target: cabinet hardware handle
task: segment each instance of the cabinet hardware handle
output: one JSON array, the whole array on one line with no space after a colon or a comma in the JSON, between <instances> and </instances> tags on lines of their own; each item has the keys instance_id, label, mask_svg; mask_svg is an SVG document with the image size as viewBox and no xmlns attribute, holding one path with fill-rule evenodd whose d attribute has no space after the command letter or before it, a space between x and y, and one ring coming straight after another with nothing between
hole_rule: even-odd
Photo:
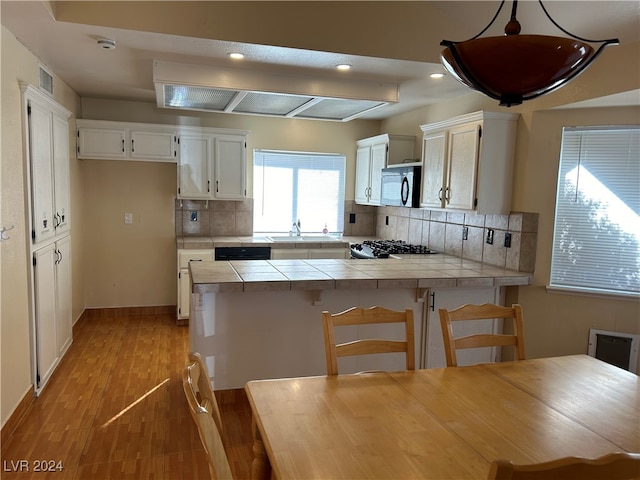
<instances>
[{"instance_id":1,"label":"cabinet hardware handle","mask_svg":"<svg viewBox=\"0 0 640 480\"><path fill-rule=\"evenodd\" d=\"M131 142L131 148L132 154L135 150L134 149L134 139L132 139Z\"/></svg>"},{"instance_id":2,"label":"cabinet hardware handle","mask_svg":"<svg viewBox=\"0 0 640 480\"><path fill-rule=\"evenodd\" d=\"M438 198L441 203L442 201L442 195L443 189L441 188L439 189Z\"/></svg>"},{"instance_id":3,"label":"cabinet hardware handle","mask_svg":"<svg viewBox=\"0 0 640 480\"><path fill-rule=\"evenodd\" d=\"M432 292L430 296L431 296L431 307L430 305L431 311L435 311L435 292Z\"/></svg>"},{"instance_id":4,"label":"cabinet hardware handle","mask_svg":"<svg viewBox=\"0 0 640 480\"><path fill-rule=\"evenodd\" d=\"M122 139L122 151L124 154L125 150L125 141L126 140Z\"/></svg>"},{"instance_id":5,"label":"cabinet hardware handle","mask_svg":"<svg viewBox=\"0 0 640 480\"><path fill-rule=\"evenodd\" d=\"M219 191L219 182L220 181L216 180L216 193L220 192Z\"/></svg>"},{"instance_id":6,"label":"cabinet hardware handle","mask_svg":"<svg viewBox=\"0 0 640 480\"><path fill-rule=\"evenodd\" d=\"M450 189L448 186L445 190L445 199L447 204L450 203Z\"/></svg>"},{"instance_id":7,"label":"cabinet hardware handle","mask_svg":"<svg viewBox=\"0 0 640 480\"><path fill-rule=\"evenodd\" d=\"M207 181L207 191L210 192L210 181Z\"/></svg>"}]
</instances>

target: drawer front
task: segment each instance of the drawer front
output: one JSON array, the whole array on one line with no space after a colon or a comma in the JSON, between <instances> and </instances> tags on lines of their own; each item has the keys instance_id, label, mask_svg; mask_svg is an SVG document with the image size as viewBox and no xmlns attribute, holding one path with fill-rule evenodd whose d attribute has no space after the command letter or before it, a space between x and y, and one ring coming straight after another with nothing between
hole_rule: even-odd
<instances>
[{"instance_id":1,"label":"drawer front","mask_svg":"<svg viewBox=\"0 0 640 480\"><path fill-rule=\"evenodd\" d=\"M182 250L178 252L178 260L180 268L187 268L190 261L208 261L213 260L213 250Z\"/></svg>"}]
</instances>

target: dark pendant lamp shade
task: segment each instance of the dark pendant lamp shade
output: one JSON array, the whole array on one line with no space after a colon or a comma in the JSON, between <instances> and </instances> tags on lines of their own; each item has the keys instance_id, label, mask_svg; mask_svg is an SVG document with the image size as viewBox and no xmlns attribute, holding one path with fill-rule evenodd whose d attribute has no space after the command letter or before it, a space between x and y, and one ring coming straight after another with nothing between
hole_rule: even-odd
<instances>
[{"instance_id":1,"label":"dark pendant lamp shade","mask_svg":"<svg viewBox=\"0 0 640 480\"><path fill-rule=\"evenodd\" d=\"M551 22L572 38L557 37L542 35L520 35L520 25L516 18L517 0L513 1L511 19L505 28L505 36L479 38L494 22L505 2L503 0L496 14L487 27L475 37L466 41L458 42L443 40L440 45L447 47L441 54L442 64L458 81L492 98L500 100L500 106L520 105L523 101L538 97L562 86L582 72L600 53L605 46L619 43L617 39L598 41L588 40L573 36L557 24L549 15L541 1L540 5ZM586 42L602 43L597 50Z\"/></svg>"}]
</instances>

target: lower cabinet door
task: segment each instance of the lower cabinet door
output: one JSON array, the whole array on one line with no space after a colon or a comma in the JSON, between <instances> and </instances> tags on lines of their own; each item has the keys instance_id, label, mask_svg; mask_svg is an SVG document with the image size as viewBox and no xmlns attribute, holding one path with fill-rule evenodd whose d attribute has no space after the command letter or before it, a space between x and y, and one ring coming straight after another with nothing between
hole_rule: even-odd
<instances>
[{"instance_id":1,"label":"lower cabinet door","mask_svg":"<svg viewBox=\"0 0 640 480\"><path fill-rule=\"evenodd\" d=\"M430 292L433 296L433 309L428 310L428 324L426 354L426 368L433 368L446 367L446 360L444 350L444 344L438 310L441 308L452 309L465 304L475 304L492 303L501 304L500 297L500 289L492 287L472 288L465 288L458 287L449 289L435 289ZM482 333L497 333L502 330L500 320L489 319L469 322L455 322L454 337ZM462 350L457 353L458 366L494 362L498 353L496 346L483 348Z\"/></svg>"},{"instance_id":2,"label":"lower cabinet door","mask_svg":"<svg viewBox=\"0 0 640 480\"><path fill-rule=\"evenodd\" d=\"M56 262L58 258L55 244L51 244L34 252L34 276L36 348L37 377L36 382L38 388L46 382L53 371L58 360L59 352L57 341L56 314Z\"/></svg>"},{"instance_id":3,"label":"lower cabinet door","mask_svg":"<svg viewBox=\"0 0 640 480\"><path fill-rule=\"evenodd\" d=\"M62 356L72 342L72 315L71 276L71 241L69 236L56 242L57 257L56 270L56 299L57 303L56 308L56 343L59 355Z\"/></svg>"}]
</instances>

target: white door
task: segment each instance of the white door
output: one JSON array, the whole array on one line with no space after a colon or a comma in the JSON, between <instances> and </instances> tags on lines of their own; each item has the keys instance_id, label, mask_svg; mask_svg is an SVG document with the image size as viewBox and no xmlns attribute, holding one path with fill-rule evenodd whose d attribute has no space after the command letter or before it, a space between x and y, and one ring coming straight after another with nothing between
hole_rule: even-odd
<instances>
[{"instance_id":1,"label":"white door","mask_svg":"<svg viewBox=\"0 0 640 480\"><path fill-rule=\"evenodd\" d=\"M246 162L245 147L245 141L244 137L225 136L217 136L215 139L215 155L214 159L215 169L215 184L213 188L213 195L215 199L238 200L242 200L246 197L245 180L245 166Z\"/></svg>"},{"instance_id":2,"label":"white door","mask_svg":"<svg viewBox=\"0 0 640 480\"><path fill-rule=\"evenodd\" d=\"M451 130L449 138L449 158L446 207L451 208L472 210L475 206L475 200L479 138L479 123L475 122Z\"/></svg>"},{"instance_id":3,"label":"white door","mask_svg":"<svg viewBox=\"0 0 640 480\"><path fill-rule=\"evenodd\" d=\"M435 134L423 137L423 171L421 199L421 206L442 208L444 205L444 187L446 158L447 132L443 131Z\"/></svg>"},{"instance_id":4,"label":"white door","mask_svg":"<svg viewBox=\"0 0 640 480\"><path fill-rule=\"evenodd\" d=\"M370 168L370 157L371 147L361 147L357 149L356 162L355 197L355 202L361 204L365 204L369 203Z\"/></svg>"},{"instance_id":5,"label":"white door","mask_svg":"<svg viewBox=\"0 0 640 480\"><path fill-rule=\"evenodd\" d=\"M36 102L30 102L29 123L29 141L31 169L31 183L33 226L33 243L38 243L55 235L55 223L53 173L53 166L52 157L53 153L52 120L51 112L44 109Z\"/></svg>"},{"instance_id":6,"label":"white door","mask_svg":"<svg viewBox=\"0 0 640 480\"><path fill-rule=\"evenodd\" d=\"M429 303L433 302L433 309L429 308L428 313L428 321L426 359L426 368L446 367L446 360L444 350L444 345L438 312L439 308L452 309L465 304L501 303L499 296L499 289L491 287L481 288L461 288L457 287L449 289L435 289L430 292ZM490 320L476 321L459 321L454 326L454 336L461 336L479 333L496 333L501 331L501 320ZM487 348L465 349L457 353L458 365L468 365L495 361L498 350L494 347L485 347Z\"/></svg>"},{"instance_id":7,"label":"white door","mask_svg":"<svg viewBox=\"0 0 640 480\"><path fill-rule=\"evenodd\" d=\"M55 230L58 235L70 229L70 207L69 164L70 159L68 122L66 118L60 117L54 114L52 126L53 128L53 160L54 174Z\"/></svg>"},{"instance_id":8,"label":"white door","mask_svg":"<svg viewBox=\"0 0 640 480\"><path fill-rule=\"evenodd\" d=\"M119 129L95 128L80 128L78 132L78 158L97 159L124 159L127 157L126 148L126 130L123 128Z\"/></svg>"},{"instance_id":9,"label":"white door","mask_svg":"<svg viewBox=\"0 0 640 480\"><path fill-rule=\"evenodd\" d=\"M372 146L371 153L370 180L370 196L369 200L371 204L379 205L381 201L381 191L382 169L386 167L387 161L387 155L388 147L386 143L385 143Z\"/></svg>"},{"instance_id":10,"label":"white door","mask_svg":"<svg viewBox=\"0 0 640 480\"><path fill-rule=\"evenodd\" d=\"M58 354L61 356L71 344L72 338L72 301L71 290L72 286L71 275L71 237L67 236L56 242L56 259L55 263L56 281L56 343Z\"/></svg>"},{"instance_id":11,"label":"white door","mask_svg":"<svg viewBox=\"0 0 640 480\"><path fill-rule=\"evenodd\" d=\"M210 161L212 157L211 135L189 134L180 135L179 143L180 148L178 176L179 188L178 198L197 199L207 199L211 198L210 171Z\"/></svg>"},{"instance_id":12,"label":"white door","mask_svg":"<svg viewBox=\"0 0 640 480\"><path fill-rule=\"evenodd\" d=\"M190 298L191 296L189 268L181 268L179 272L178 285L179 285L178 292L178 311L177 315L178 319L189 318Z\"/></svg>"},{"instance_id":13,"label":"white door","mask_svg":"<svg viewBox=\"0 0 640 480\"><path fill-rule=\"evenodd\" d=\"M172 162L176 162L176 155L174 142L175 136L175 132L159 132L131 130L130 134L131 140L131 158L134 159Z\"/></svg>"},{"instance_id":14,"label":"white door","mask_svg":"<svg viewBox=\"0 0 640 480\"><path fill-rule=\"evenodd\" d=\"M34 258L35 264L33 268L34 276L34 294L36 342L37 386L44 385L53 370L58 359L56 316L56 291L55 287L56 277L56 262L58 258L55 245L52 243L34 252Z\"/></svg>"}]
</instances>

